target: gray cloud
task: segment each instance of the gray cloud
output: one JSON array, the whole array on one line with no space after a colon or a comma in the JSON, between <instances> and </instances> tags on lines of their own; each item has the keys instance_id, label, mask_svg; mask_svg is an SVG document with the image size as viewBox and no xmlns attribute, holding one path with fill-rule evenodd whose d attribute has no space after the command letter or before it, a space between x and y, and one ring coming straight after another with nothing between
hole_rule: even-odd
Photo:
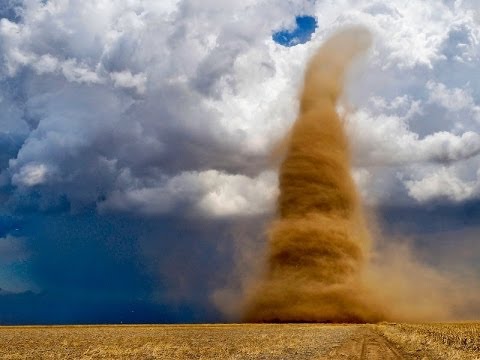
<instances>
[{"instance_id":1,"label":"gray cloud","mask_svg":"<svg viewBox=\"0 0 480 360\"><path fill-rule=\"evenodd\" d=\"M0 238L0 263L4 266L10 265L13 263L24 261L28 258L28 252L26 248L24 239L15 237L10 235L5 236L7 237Z\"/></svg>"}]
</instances>

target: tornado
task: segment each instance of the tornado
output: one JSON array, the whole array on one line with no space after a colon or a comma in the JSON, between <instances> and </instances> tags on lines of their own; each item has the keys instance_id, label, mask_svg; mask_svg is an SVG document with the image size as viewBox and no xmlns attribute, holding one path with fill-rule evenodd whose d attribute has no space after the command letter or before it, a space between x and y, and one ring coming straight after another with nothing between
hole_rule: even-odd
<instances>
[{"instance_id":1,"label":"tornado","mask_svg":"<svg viewBox=\"0 0 480 360\"><path fill-rule=\"evenodd\" d=\"M249 322L345 322L353 323L375 322L383 319L383 314L364 285L362 275L369 258L371 239L366 223L360 198L351 174L349 145L342 120L337 111L337 103L343 91L345 73L352 61L368 49L371 42L370 32L363 28L349 28L336 33L326 41L312 57L307 67L300 99L299 114L288 135L284 157L279 169L279 193L276 216L268 227L268 248L265 272L249 298L244 313L244 321Z\"/></svg>"}]
</instances>

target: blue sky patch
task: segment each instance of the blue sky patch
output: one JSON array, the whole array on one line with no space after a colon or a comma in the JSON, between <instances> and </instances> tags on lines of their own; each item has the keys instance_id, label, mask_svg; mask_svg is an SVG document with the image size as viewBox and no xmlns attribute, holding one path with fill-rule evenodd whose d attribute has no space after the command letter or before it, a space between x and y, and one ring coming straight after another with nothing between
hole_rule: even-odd
<instances>
[{"instance_id":1,"label":"blue sky patch","mask_svg":"<svg viewBox=\"0 0 480 360\"><path fill-rule=\"evenodd\" d=\"M305 43L311 40L311 36L315 31L317 27L317 21L314 17L310 16L297 16L296 19L296 28L293 30L284 30L276 32L272 35L272 39L276 42L284 46L288 47L297 45Z\"/></svg>"}]
</instances>

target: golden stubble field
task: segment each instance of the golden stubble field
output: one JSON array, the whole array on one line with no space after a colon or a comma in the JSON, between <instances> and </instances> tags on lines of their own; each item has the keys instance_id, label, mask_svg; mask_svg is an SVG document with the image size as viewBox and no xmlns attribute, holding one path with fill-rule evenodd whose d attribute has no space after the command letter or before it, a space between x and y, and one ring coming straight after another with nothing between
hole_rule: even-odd
<instances>
[{"instance_id":1,"label":"golden stubble field","mask_svg":"<svg viewBox=\"0 0 480 360\"><path fill-rule=\"evenodd\" d=\"M446 324L398 324L385 323L376 325L306 324L236 324L214 325L152 325L114 326L52 326L0 327L0 359L224 359L427 359L437 360L446 359L480 359L480 323Z\"/></svg>"}]
</instances>

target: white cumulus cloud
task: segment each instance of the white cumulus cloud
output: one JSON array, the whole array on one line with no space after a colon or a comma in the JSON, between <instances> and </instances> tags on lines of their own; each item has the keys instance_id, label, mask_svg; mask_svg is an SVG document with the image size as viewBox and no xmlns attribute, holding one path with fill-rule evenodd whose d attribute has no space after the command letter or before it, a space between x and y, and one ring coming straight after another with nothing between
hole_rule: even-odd
<instances>
[{"instance_id":1,"label":"white cumulus cloud","mask_svg":"<svg viewBox=\"0 0 480 360\"><path fill-rule=\"evenodd\" d=\"M177 209L188 212L192 210L197 213L217 218L233 216L241 216L256 215L271 211L277 194L277 186L275 173L265 172L254 178L241 175L233 175L211 170L201 172L186 172L169 179L165 183L154 186L129 189L115 192L99 206L102 211L117 211L136 212L147 215L158 215L165 214Z\"/></svg>"},{"instance_id":2,"label":"white cumulus cloud","mask_svg":"<svg viewBox=\"0 0 480 360\"><path fill-rule=\"evenodd\" d=\"M474 199L478 194L471 186L480 165L480 127L479 32L478 15L473 2L405 1L349 0L337 2L304 0L294 2L262 1L124 0L84 1L50 0L46 2L23 0L16 9L17 17L0 19L0 138L18 137L19 148L0 162L1 183L24 189L30 187L46 198L65 196L75 207L95 203L103 211L126 210L146 214L163 214L180 210L212 217L254 214L271 211L276 179L268 170L270 148L283 136L295 118L303 70L309 55L335 30L344 26L362 24L370 29L375 40L371 52L351 71L346 90L348 102L347 127L351 139L357 177L363 194L380 202L426 201L435 198L433 188L447 188L445 198L451 201ZM294 28L296 15L313 15L319 22L310 42L287 48L272 41L273 31Z\"/></svg>"}]
</instances>

